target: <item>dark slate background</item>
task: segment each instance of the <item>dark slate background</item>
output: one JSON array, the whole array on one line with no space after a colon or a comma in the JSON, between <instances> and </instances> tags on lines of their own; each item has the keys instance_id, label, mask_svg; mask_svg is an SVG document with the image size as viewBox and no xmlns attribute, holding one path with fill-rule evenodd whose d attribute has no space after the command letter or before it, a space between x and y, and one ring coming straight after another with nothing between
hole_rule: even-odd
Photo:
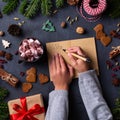
<instances>
[{"instance_id":1,"label":"dark slate background","mask_svg":"<svg viewBox=\"0 0 120 120\"><path fill-rule=\"evenodd\" d=\"M13 60L4 65L5 70L13 74L17 77L18 77L21 82L25 82L25 76L23 77L20 76L20 72L24 72L29 68L33 66L37 67L37 72L39 73L43 73L49 75L47 60L46 54L40 61L39 61L35 63L26 63L18 64L19 56L16 56L15 53L18 49L19 44L21 40L27 37L35 37L42 41L42 42L45 47L46 42L49 42L67 40L76 39L90 37L95 37L95 33L93 29L96 24L101 23L104 25L104 31L109 35L110 31L117 28L116 26L120 21L120 19L112 19L108 17L108 15L102 17L99 21L95 22L88 22L86 21L81 17L79 15L76 11L76 8L72 6L68 6L58 11L60 12L57 13L57 14L51 17L42 16L41 14L33 19L28 19L22 16L17 10L8 16L4 15L2 19L0 19L0 30L5 31L5 34L6 33L4 37L0 37L0 50L4 50L13 54ZM107 71L106 62L109 58L108 56L111 49L111 46L115 46L120 45L120 40L115 38L113 38L111 43L108 47L104 47L100 42L101 41L96 41L96 45L97 49L99 66L100 71L100 75L99 79L103 90L103 93L104 97L108 104L111 110L114 106L114 101L117 96L118 98L119 92L119 87L114 87L112 84L112 79L111 75L112 71L108 70ZM20 86L18 88L14 88L5 82L1 80L0 81L0 87L4 87L8 89L10 93L8 97L7 96L6 101L18 98L23 96L27 96L36 94L40 93L43 95L45 107L47 108L48 98L49 92L51 92L53 88L53 86L51 82L46 83L48 84L41 85L38 80L36 83L33 83L33 87L31 91L28 93L23 93ZM69 120L88 120L87 114L84 107L79 91L78 86L78 81L76 78L72 83L70 87L70 95L69 99L70 105L70 109ZM19 17L21 22L23 19L26 23L22 26L23 32L22 36L17 37L11 36L7 31L9 25L12 24L17 24L18 22L13 20L14 17ZM48 19L51 20L56 28L56 32L46 32L41 29L43 23L47 21ZM74 17L78 16L79 21L72 24L74 25L68 25L66 29L62 29L60 26L61 22L66 20L67 16L71 16L71 18L76 18ZM77 26L81 26L86 29L86 34L80 35L75 32L75 30ZM8 49L4 49L1 42L2 38L3 39L10 41L12 45ZM5 3L1 2L0 3L0 9L3 9L2 8ZM118 76L120 77L119 73L118 71Z\"/></svg>"}]
</instances>

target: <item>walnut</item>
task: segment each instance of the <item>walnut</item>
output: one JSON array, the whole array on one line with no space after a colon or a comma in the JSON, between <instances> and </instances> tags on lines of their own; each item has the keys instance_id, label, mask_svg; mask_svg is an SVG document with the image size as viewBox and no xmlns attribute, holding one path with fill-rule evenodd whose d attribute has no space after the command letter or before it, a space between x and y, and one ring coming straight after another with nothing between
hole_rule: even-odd
<instances>
[{"instance_id":1,"label":"walnut","mask_svg":"<svg viewBox=\"0 0 120 120\"><path fill-rule=\"evenodd\" d=\"M74 5L78 4L79 0L67 0L67 3L70 5Z\"/></svg>"},{"instance_id":2,"label":"walnut","mask_svg":"<svg viewBox=\"0 0 120 120\"><path fill-rule=\"evenodd\" d=\"M85 31L83 27L77 27L76 29L76 33L80 34L84 34Z\"/></svg>"}]
</instances>

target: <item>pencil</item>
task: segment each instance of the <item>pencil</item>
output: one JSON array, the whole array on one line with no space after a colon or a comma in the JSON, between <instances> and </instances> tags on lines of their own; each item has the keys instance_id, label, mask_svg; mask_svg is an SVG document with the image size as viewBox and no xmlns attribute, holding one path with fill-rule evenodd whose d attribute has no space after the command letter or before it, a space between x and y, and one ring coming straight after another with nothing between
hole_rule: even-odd
<instances>
[{"instance_id":1,"label":"pencil","mask_svg":"<svg viewBox=\"0 0 120 120\"><path fill-rule=\"evenodd\" d=\"M90 58L87 58L83 56L78 55L74 53L71 53L72 57L73 56L86 62L90 62L89 63L91 62ZM65 49L62 50L67 53L69 52Z\"/></svg>"}]
</instances>

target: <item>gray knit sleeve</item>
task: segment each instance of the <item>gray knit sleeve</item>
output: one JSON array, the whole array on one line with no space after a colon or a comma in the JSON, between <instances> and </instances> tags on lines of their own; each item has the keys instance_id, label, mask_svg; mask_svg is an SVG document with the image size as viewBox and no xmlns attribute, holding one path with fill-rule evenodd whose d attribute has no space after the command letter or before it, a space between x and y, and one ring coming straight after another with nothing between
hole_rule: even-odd
<instances>
[{"instance_id":1,"label":"gray knit sleeve","mask_svg":"<svg viewBox=\"0 0 120 120\"><path fill-rule=\"evenodd\" d=\"M68 120L68 91L64 90L56 90L52 91L49 95L49 103L46 115L45 120Z\"/></svg>"},{"instance_id":2,"label":"gray knit sleeve","mask_svg":"<svg viewBox=\"0 0 120 120\"><path fill-rule=\"evenodd\" d=\"M109 108L108 108L107 104L104 99L102 95L100 84L97 77L96 72L93 70L89 70L91 71L84 72L79 74L79 81L78 81L80 93L82 97L84 104L90 120L112 120L112 115Z\"/></svg>"}]
</instances>

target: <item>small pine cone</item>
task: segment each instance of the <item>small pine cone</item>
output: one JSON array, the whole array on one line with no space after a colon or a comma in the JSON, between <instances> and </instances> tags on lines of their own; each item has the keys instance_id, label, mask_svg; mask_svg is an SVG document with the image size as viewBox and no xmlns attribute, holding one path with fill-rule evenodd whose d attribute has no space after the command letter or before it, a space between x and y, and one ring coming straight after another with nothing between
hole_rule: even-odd
<instances>
[{"instance_id":1,"label":"small pine cone","mask_svg":"<svg viewBox=\"0 0 120 120\"><path fill-rule=\"evenodd\" d=\"M20 35L22 31L20 27L18 25L14 24L13 24L9 26L8 30L9 34L13 35L14 36L19 36Z\"/></svg>"}]
</instances>

